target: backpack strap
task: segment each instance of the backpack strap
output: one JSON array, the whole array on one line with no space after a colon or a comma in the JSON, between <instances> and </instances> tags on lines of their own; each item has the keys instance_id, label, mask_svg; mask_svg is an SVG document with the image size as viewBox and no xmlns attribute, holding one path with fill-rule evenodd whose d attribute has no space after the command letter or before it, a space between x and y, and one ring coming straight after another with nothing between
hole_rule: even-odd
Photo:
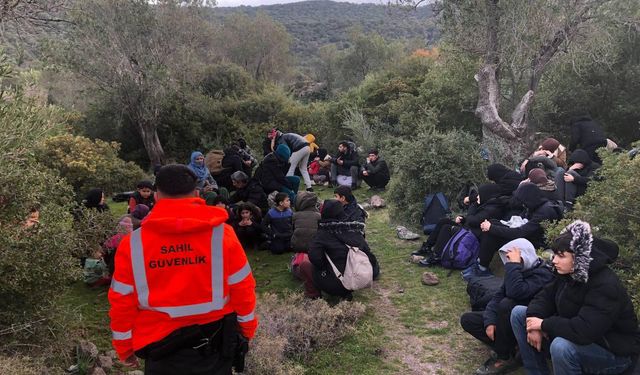
<instances>
[{"instance_id":1,"label":"backpack strap","mask_svg":"<svg viewBox=\"0 0 640 375\"><path fill-rule=\"evenodd\" d=\"M343 275L337 268L328 255L328 254L325 253L325 255L331 266L336 277L340 280L342 279Z\"/></svg>"}]
</instances>

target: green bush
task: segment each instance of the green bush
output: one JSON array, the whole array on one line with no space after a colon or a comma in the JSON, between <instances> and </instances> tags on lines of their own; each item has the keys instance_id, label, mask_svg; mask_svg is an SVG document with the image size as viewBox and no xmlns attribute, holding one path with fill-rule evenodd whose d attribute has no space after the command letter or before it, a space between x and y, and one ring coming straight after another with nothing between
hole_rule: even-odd
<instances>
[{"instance_id":1,"label":"green bush","mask_svg":"<svg viewBox=\"0 0 640 375\"><path fill-rule=\"evenodd\" d=\"M119 144L115 142L106 142L98 139L93 141L85 137L66 134L45 139L36 150L37 160L44 165L58 172L73 188L80 199L91 188L101 188L107 193L124 190L132 190L137 182L145 177L143 171L135 163L122 161L118 156Z\"/></svg>"},{"instance_id":2,"label":"green bush","mask_svg":"<svg viewBox=\"0 0 640 375\"><path fill-rule=\"evenodd\" d=\"M51 304L66 286L69 280L79 276L80 270L75 259L71 255L71 250L76 246L70 210L73 203L73 193L71 187L54 172L39 164L33 151L39 142L63 131L65 126L63 113L55 108L39 106L31 99L24 97L19 86L7 90L4 85L5 80L12 77L10 68L0 62L0 79L3 84L0 99L0 157L0 280L0 329L4 332L0 337L0 344L13 340L33 342L31 336L40 332L32 322L39 321L49 316ZM32 208L40 208L40 223L30 228L24 228L24 221ZM27 328L16 335L11 335L12 330L6 331L7 327L22 327L27 322Z\"/></svg>"},{"instance_id":3,"label":"green bush","mask_svg":"<svg viewBox=\"0 0 640 375\"><path fill-rule=\"evenodd\" d=\"M417 223L421 215L425 196L430 193L443 192L450 199L454 197L463 184L468 181L481 182L485 180L484 171L486 164L480 157L480 148L476 139L465 131L453 130L442 132L428 127L409 139L401 140L393 149L390 159L393 167L392 176L388 196L391 203L391 213L393 218L405 222Z\"/></svg>"}]
</instances>

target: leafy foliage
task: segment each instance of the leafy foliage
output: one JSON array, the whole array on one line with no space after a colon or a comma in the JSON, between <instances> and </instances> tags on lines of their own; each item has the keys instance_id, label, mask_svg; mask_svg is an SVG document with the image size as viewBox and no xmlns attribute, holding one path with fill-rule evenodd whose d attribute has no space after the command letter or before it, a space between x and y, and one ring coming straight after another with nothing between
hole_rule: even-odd
<instances>
[{"instance_id":1,"label":"leafy foliage","mask_svg":"<svg viewBox=\"0 0 640 375\"><path fill-rule=\"evenodd\" d=\"M3 281L0 285L0 303L3 307L0 313L0 328L5 328L15 323L24 323L46 315L49 304L70 279L77 277L80 269L76 267L70 251L75 247L70 210L73 194L70 186L54 172L45 168L37 162L33 150L39 141L52 135L59 134L64 127L63 115L59 110L39 106L31 99L24 96L21 86L5 87L6 81L12 78L11 67L3 62L0 66L2 87L0 103L0 152L3 156L0 161L0 277ZM23 224L31 209L40 209L40 223L28 228ZM22 332L19 337L27 340L29 335ZM10 335L2 339L14 339Z\"/></svg>"},{"instance_id":2,"label":"leafy foliage","mask_svg":"<svg viewBox=\"0 0 640 375\"><path fill-rule=\"evenodd\" d=\"M93 141L85 137L67 134L48 138L36 150L37 160L44 165L58 172L72 186L79 197L93 188L101 188L107 193L123 190L132 189L136 182L144 178L144 173L134 162L126 162L118 157L119 145L114 142L109 143L98 139Z\"/></svg>"},{"instance_id":3,"label":"leafy foliage","mask_svg":"<svg viewBox=\"0 0 640 375\"><path fill-rule=\"evenodd\" d=\"M484 168L486 163L480 158L480 148L476 139L470 134L460 130L438 131L434 127L424 126L412 138L402 140L393 150L391 160L394 168L389 190L389 200L393 203L391 213L394 218L403 222L417 223L422 213L424 197L430 193L443 192L451 200L463 184L469 181L484 181Z\"/></svg>"}]
</instances>

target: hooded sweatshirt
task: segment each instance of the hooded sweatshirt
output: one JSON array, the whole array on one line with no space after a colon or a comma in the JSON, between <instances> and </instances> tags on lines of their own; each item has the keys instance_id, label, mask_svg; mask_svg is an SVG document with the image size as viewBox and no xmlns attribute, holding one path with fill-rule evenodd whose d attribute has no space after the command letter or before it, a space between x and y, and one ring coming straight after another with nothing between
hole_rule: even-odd
<instances>
[{"instance_id":1,"label":"hooded sweatshirt","mask_svg":"<svg viewBox=\"0 0 640 375\"><path fill-rule=\"evenodd\" d=\"M318 225L321 215L317 208L318 198L314 193L304 191L297 194L295 205L295 211L292 220L294 229L291 244L292 249L296 252L300 252L307 253L309 248L310 243L317 231Z\"/></svg>"},{"instance_id":2,"label":"hooded sweatshirt","mask_svg":"<svg viewBox=\"0 0 640 375\"><path fill-rule=\"evenodd\" d=\"M488 179L494 182L500 186L502 195L512 195L517 188L520 183L524 178L521 174L515 171L511 170L505 166L501 164L496 163L489 166L487 171L487 175Z\"/></svg>"},{"instance_id":3,"label":"hooded sweatshirt","mask_svg":"<svg viewBox=\"0 0 640 375\"><path fill-rule=\"evenodd\" d=\"M543 319L542 330L549 335L551 340L556 337L562 337L578 345L597 344L617 355L624 356L636 355L640 353L640 333L637 319L632 302L625 288L617 275L608 266L618 257L618 247L614 242L593 237L588 223L576 220L564 229L563 233L571 232L572 238L569 251L574 253L574 272L568 275L558 275L555 280L544 288L531 302L527 310L527 317L537 317Z\"/></svg>"},{"instance_id":4,"label":"hooded sweatshirt","mask_svg":"<svg viewBox=\"0 0 640 375\"><path fill-rule=\"evenodd\" d=\"M364 237L364 223L353 221L345 221L345 215L342 205L336 200L329 200L324 203L318 229L310 245L309 258L314 267L313 277L314 283L321 290L332 295L343 296L350 293L345 289L333 271L325 256L329 256L336 267L341 272L345 271L348 251L347 245L357 247L367 254L373 268L373 276L376 280L380 270L376 257L371 251Z\"/></svg>"},{"instance_id":5,"label":"hooded sweatshirt","mask_svg":"<svg viewBox=\"0 0 640 375\"><path fill-rule=\"evenodd\" d=\"M570 155L568 163L572 165L576 163L580 163L584 165L584 167L580 169L574 169L573 171L577 173L577 177L575 174L573 183L576 185L577 189L576 193L576 197L583 195L586 191L588 182L589 182L595 173L596 169L601 166L597 163L593 162L590 158L587 152L581 149L577 149Z\"/></svg>"},{"instance_id":6,"label":"hooded sweatshirt","mask_svg":"<svg viewBox=\"0 0 640 375\"><path fill-rule=\"evenodd\" d=\"M543 261L536 254L533 244L524 238L520 238L509 242L499 249L499 255L505 266L505 272L504 281L500 289L494 296L485 309L483 316L485 326L497 324L498 318L498 307L500 303L505 297L515 301L519 305L527 305L531 300L545 285L553 280L554 276L550 268L546 267ZM509 262L505 254L514 246L520 249L522 261L519 263Z\"/></svg>"},{"instance_id":7,"label":"hooded sweatshirt","mask_svg":"<svg viewBox=\"0 0 640 375\"><path fill-rule=\"evenodd\" d=\"M496 184L483 184L478 187L478 193L480 197L480 204L474 203L469 207L468 214L463 219L463 224L472 231L477 238L480 238L481 234L480 225L484 220L493 219L499 219L503 216L504 210L508 202L508 198L501 195L502 188Z\"/></svg>"},{"instance_id":8,"label":"hooded sweatshirt","mask_svg":"<svg viewBox=\"0 0 640 375\"><path fill-rule=\"evenodd\" d=\"M537 247L544 246L544 230L541 225L541 222L547 220L551 221L560 219L562 215L561 209L553 203L542 197L542 193L538 187L531 183L522 183L514 193L514 198L524 204L525 210L521 216L527 219L527 223L516 228L510 228L501 224L499 220L491 220L491 226L488 232L490 234L507 240L511 240L519 238L526 238Z\"/></svg>"}]
</instances>

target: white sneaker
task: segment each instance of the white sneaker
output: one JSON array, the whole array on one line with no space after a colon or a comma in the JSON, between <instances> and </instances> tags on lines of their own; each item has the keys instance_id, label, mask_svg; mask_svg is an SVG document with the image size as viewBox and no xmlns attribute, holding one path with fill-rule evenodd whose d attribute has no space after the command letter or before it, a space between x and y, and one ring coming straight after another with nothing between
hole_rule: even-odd
<instances>
[{"instance_id":1,"label":"white sneaker","mask_svg":"<svg viewBox=\"0 0 640 375\"><path fill-rule=\"evenodd\" d=\"M315 181L311 180L311 186L315 186L316 185Z\"/></svg>"}]
</instances>

